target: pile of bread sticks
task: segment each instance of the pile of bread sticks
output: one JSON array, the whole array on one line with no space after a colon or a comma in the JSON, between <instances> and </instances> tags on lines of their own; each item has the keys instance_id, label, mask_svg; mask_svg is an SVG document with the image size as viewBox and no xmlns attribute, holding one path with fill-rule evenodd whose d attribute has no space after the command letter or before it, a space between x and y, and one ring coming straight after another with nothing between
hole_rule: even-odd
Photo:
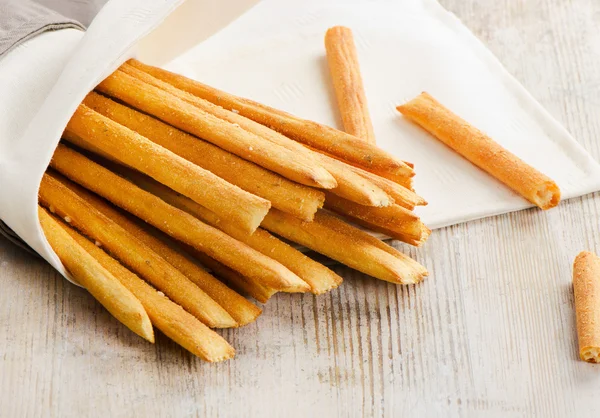
<instances>
[{"instance_id":1,"label":"pile of bread sticks","mask_svg":"<svg viewBox=\"0 0 600 418\"><path fill-rule=\"evenodd\" d=\"M209 362L232 358L235 350L211 328L239 327L254 321L262 311L244 296L248 296L264 304L276 292L311 292L319 295L339 286L343 278L298 250L294 242L375 278L398 284L417 284L428 274L424 266L371 235L357 225L419 247L431 232L412 210L427 203L412 189L414 166L376 147L351 30L334 26L325 35L326 52L345 132L215 89L197 81L130 59L89 93L70 120L39 189L39 219L48 241L74 279L102 303L116 318L145 339L154 341L153 325L187 350ZM559 203L560 193L555 183L507 151L425 94L397 109L458 152L545 210Z\"/></svg>"}]
</instances>

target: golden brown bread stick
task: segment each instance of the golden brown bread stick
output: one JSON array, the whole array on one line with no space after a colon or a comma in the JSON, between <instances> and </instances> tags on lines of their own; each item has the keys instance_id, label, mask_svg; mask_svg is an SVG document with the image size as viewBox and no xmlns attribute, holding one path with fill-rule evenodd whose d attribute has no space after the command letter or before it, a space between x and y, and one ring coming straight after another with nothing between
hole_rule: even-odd
<instances>
[{"instance_id":1,"label":"golden brown bread stick","mask_svg":"<svg viewBox=\"0 0 600 418\"><path fill-rule=\"evenodd\" d=\"M212 276L193 261L179 244L170 239L163 233L146 224L145 225L138 219L125 213L98 196L76 184L72 183L67 185L70 189L101 213L123 228L182 273L229 313L240 327L254 321L261 313L261 309L256 306Z\"/></svg>"},{"instance_id":2,"label":"golden brown bread stick","mask_svg":"<svg viewBox=\"0 0 600 418\"><path fill-rule=\"evenodd\" d=\"M282 212L272 209L263 222L262 227L287 239L300 244L317 252L364 273L383 280L398 284L412 284L420 282L427 274L426 269L415 261L406 256L399 257L372 244L370 240L374 238L352 226L321 210L315 216L314 221L309 223L298 220Z\"/></svg>"},{"instance_id":3,"label":"golden brown bread stick","mask_svg":"<svg viewBox=\"0 0 600 418\"><path fill-rule=\"evenodd\" d=\"M163 259L118 225L96 210L65 185L66 180L57 178L53 173L46 173L43 177L39 192L40 203L58 214L71 225L92 238L105 248L122 263L148 281L197 318L210 327L234 327L238 324L225 310L188 279Z\"/></svg>"},{"instance_id":4,"label":"golden brown bread stick","mask_svg":"<svg viewBox=\"0 0 600 418\"><path fill-rule=\"evenodd\" d=\"M482 132L447 109L429 94L424 91L422 94L405 104L397 107L397 110L410 120L416 123L462 156L500 181L521 195L532 203L545 210L556 206L560 201L560 190L554 181L523 161Z\"/></svg>"},{"instance_id":5,"label":"golden brown bread stick","mask_svg":"<svg viewBox=\"0 0 600 418\"><path fill-rule=\"evenodd\" d=\"M106 199L176 239L185 243L205 253L246 276L257 280L266 285L282 291L299 292L309 291L310 287L296 275L279 263L213 227L209 226L186 212L172 206L152 194L145 191L107 169L69 148L59 145L51 162L51 166L72 180Z\"/></svg>"},{"instance_id":6,"label":"golden brown bread stick","mask_svg":"<svg viewBox=\"0 0 600 418\"><path fill-rule=\"evenodd\" d=\"M363 85L357 53L351 29L341 26L336 26L328 29L325 36L325 45L327 58L336 97L345 132L373 144L376 142Z\"/></svg>"},{"instance_id":7,"label":"golden brown bread stick","mask_svg":"<svg viewBox=\"0 0 600 418\"><path fill-rule=\"evenodd\" d=\"M144 112L152 115L176 127L208 141L243 158L275 172L293 181L310 186L329 189L336 186L335 179L321 166L316 161L305 158L255 135L231 123L216 117L165 91L141 81L121 71L117 70L95 88L101 92L118 99Z\"/></svg>"},{"instance_id":8,"label":"golden brown bread stick","mask_svg":"<svg viewBox=\"0 0 600 418\"><path fill-rule=\"evenodd\" d=\"M297 141L310 146L341 160L348 162L375 173L394 180L413 176L414 172L407 164L373 145L362 141L357 141L356 137L327 126L311 121L302 119L285 112L269 107L247 99L240 98L179 75L154 67L146 65L136 60L128 60L129 64L183 90L223 107L228 110L239 112L239 114L271 128Z\"/></svg>"},{"instance_id":9,"label":"golden brown bread stick","mask_svg":"<svg viewBox=\"0 0 600 418\"><path fill-rule=\"evenodd\" d=\"M428 230L423 224L417 215L405 208L395 204L384 208L377 208L360 205L349 201L332 194L327 194L326 199L325 208L345 217L352 221L360 220L362 225L379 228L393 234L389 236L413 244L421 245L429 236Z\"/></svg>"},{"instance_id":10,"label":"golden brown bread stick","mask_svg":"<svg viewBox=\"0 0 600 418\"><path fill-rule=\"evenodd\" d=\"M575 301L576 318L580 357L584 361L595 363L600 363L600 258L591 252L582 252L575 258L573 269L573 282Z\"/></svg>"},{"instance_id":11,"label":"golden brown bread stick","mask_svg":"<svg viewBox=\"0 0 600 418\"><path fill-rule=\"evenodd\" d=\"M275 237L262 228L258 228L252 235L247 234L222 220L215 214L188 198L183 196L143 175L126 170L125 176L138 186L162 199L168 203L193 215L202 221L221 230L265 255L270 257L279 262L296 274L303 280L310 285L312 294L321 294L337 287L342 282L342 278L326 267L308 257L299 251Z\"/></svg>"},{"instance_id":12,"label":"golden brown bread stick","mask_svg":"<svg viewBox=\"0 0 600 418\"><path fill-rule=\"evenodd\" d=\"M291 181L279 175L241 158L210 143L194 137L155 118L123 105L92 91L84 100L84 104L105 116L144 136L180 156L249 192L270 201L273 206L283 211L304 220L310 221L317 209L322 207L324 200L324 194L320 191Z\"/></svg>"},{"instance_id":13,"label":"golden brown bread stick","mask_svg":"<svg viewBox=\"0 0 600 418\"><path fill-rule=\"evenodd\" d=\"M69 122L63 136L69 141L85 148L85 144L89 144L115 159L146 174L212 210L231 223L250 233L256 229L270 208L270 202L247 192L204 169L192 163L120 124L81 104Z\"/></svg>"},{"instance_id":14,"label":"golden brown bread stick","mask_svg":"<svg viewBox=\"0 0 600 418\"><path fill-rule=\"evenodd\" d=\"M74 279L94 296L114 317L131 330L148 341L154 343L154 333L150 319L142 304L133 293L82 248L45 209L38 207L39 220L47 240L67 270L73 275Z\"/></svg>"},{"instance_id":15,"label":"golden brown bread stick","mask_svg":"<svg viewBox=\"0 0 600 418\"><path fill-rule=\"evenodd\" d=\"M63 225L71 237L137 297L139 298L154 325L175 342L195 355L207 361L213 362L225 360L234 357L235 350L219 335L211 330L182 308L148 284L82 235L70 227Z\"/></svg>"},{"instance_id":16,"label":"golden brown bread stick","mask_svg":"<svg viewBox=\"0 0 600 418\"><path fill-rule=\"evenodd\" d=\"M391 202L386 193L367 180L353 173L350 167L341 162L309 149L304 146L265 126L214 104L177 88L125 63L120 70L144 82L164 90L213 115L227 121L238 125L246 130L296 153L317 161L333 176L337 183L336 187L331 189L333 193L359 203L372 206L388 206Z\"/></svg>"}]
</instances>

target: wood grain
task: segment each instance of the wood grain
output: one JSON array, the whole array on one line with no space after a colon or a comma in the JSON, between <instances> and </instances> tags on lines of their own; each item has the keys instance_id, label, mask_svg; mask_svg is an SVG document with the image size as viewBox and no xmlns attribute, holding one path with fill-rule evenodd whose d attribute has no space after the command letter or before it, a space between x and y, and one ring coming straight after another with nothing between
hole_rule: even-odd
<instances>
[{"instance_id":1,"label":"wood grain","mask_svg":"<svg viewBox=\"0 0 600 418\"><path fill-rule=\"evenodd\" d=\"M571 282L571 262L582 249L600 252L600 194L569 200L547 213L531 210L436 230L423 250L402 247L430 269L431 277L418 286L402 287L377 281L342 267L334 269L346 279L342 287L324 296L277 294L267 305L259 321L241 329L222 332L237 349L237 359L216 366L202 363L159 334L155 346L143 342L111 318L87 293L63 280L49 266L4 241L0 241L0 416L257 416L394 417L402 416L597 417L600 413L600 366L578 362ZM592 155L600 161L600 2L593 0L440 0L470 27L544 106L565 125Z\"/></svg>"}]
</instances>

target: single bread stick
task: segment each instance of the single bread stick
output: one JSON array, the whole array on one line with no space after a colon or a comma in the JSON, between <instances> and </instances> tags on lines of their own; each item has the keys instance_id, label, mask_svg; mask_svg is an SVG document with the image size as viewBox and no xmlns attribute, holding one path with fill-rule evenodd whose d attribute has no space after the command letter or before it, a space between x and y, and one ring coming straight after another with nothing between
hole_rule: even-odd
<instances>
[{"instance_id":1,"label":"single bread stick","mask_svg":"<svg viewBox=\"0 0 600 418\"><path fill-rule=\"evenodd\" d=\"M101 92L118 99L144 112L154 116L178 128L208 141L241 157L275 172L293 181L310 186L328 189L336 186L336 181L326 170L315 161L296 154L282 147L273 144L233 124L208 113L165 91L141 81L121 71L117 70L96 87Z\"/></svg>"},{"instance_id":2,"label":"single bread stick","mask_svg":"<svg viewBox=\"0 0 600 418\"><path fill-rule=\"evenodd\" d=\"M526 163L497 143L488 136L459 117L446 108L430 95L424 92L418 97L403 105L396 107L400 113L423 128L458 153L542 209L546 210L558 205L561 195L560 190L554 181Z\"/></svg>"},{"instance_id":3,"label":"single bread stick","mask_svg":"<svg viewBox=\"0 0 600 418\"><path fill-rule=\"evenodd\" d=\"M210 143L195 137L150 116L116 102L95 92L91 92L84 101L86 105L99 113L136 132L191 162L211 172L248 192L270 201L273 206L285 212L307 221L311 221L316 210L322 207L324 200L323 192L291 181L279 175L241 158Z\"/></svg>"},{"instance_id":4,"label":"single bread stick","mask_svg":"<svg viewBox=\"0 0 600 418\"><path fill-rule=\"evenodd\" d=\"M350 167L341 162L314 151L261 124L177 88L170 84L160 80L126 63L121 67L122 71L144 82L159 88L219 118L238 125L248 131L296 153L319 162L336 180L337 186L331 189L333 193L361 204L380 207L389 205L391 202L387 194L369 181L354 174Z\"/></svg>"},{"instance_id":5,"label":"single bread stick","mask_svg":"<svg viewBox=\"0 0 600 418\"><path fill-rule=\"evenodd\" d=\"M63 224L64 228L75 241L134 294L138 297L146 310L153 324L167 336L187 350L206 361L212 362L221 361L232 358L235 352L233 348L219 335L207 327L181 307L159 292L121 264L104 251L75 230Z\"/></svg>"},{"instance_id":6,"label":"single bread stick","mask_svg":"<svg viewBox=\"0 0 600 418\"><path fill-rule=\"evenodd\" d=\"M216 228L220 229L232 237L237 239L265 255L270 257L279 262L296 274L303 280L310 285L312 294L322 294L340 285L343 279L326 267L308 257L299 251L275 237L262 228L258 228L253 234L249 235L220 219L217 215L188 198L183 196L143 175L128 170L120 173L143 189L159 197L168 203L193 215L202 221Z\"/></svg>"},{"instance_id":7,"label":"single bread stick","mask_svg":"<svg viewBox=\"0 0 600 418\"><path fill-rule=\"evenodd\" d=\"M143 305L133 293L83 249L44 208L38 207L39 220L47 240L65 267L73 276L76 281L85 288L118 320L138 335L150 342L154 343L154 334L151 321Z\"/></svg>"},{"instance_id":8,"label":"single bread stick","mask_svg":"<svg viewBox=\"0 0 600 418\"><path fill-rule=\"evenodd\" d=\"M160 182L170 187L219 214L227 221L250 233L256 229L270 208L270 202L247 192L204 169L190 162L118 123L81 104L71 119L63 135L67 140L85 148L87 143L125 164L145 173Z\"/></svg>"},{"instance_id":9,"label":"single bread stick","mask_svg":"<svg viewBox=\"0 0 600 418\"><path fill-rule=\"evenodd\" d=\"M600 258L591 252L582 252L575 259L573 270L573 282L575 302L576 317L580 356L583 361L595 363L600 363Z\"/></svg>"},{"instance_id":10,"label":"single bread stick","mask_svg":"<svg viewBox=\"0 0 600 418\"><path fill-rule=\"evenodd\" d=\"M126 230L132 235L182 273L229 313L235 320L240 327L254 321L262 313L259 308L212 276L193 261L179 244L170 239L163 233L146 224L117 208L110 203L75 183L67 183L67 187L101 213Z\"/></svg>"},{"instance_id":11,"label":"single bread stick","mask_svg":"<svg viewBox=\"0 0 600 418\"><path fill-rule=\"evenodd\" d=\"M122 263L148 281L208 326L217 328L233 327L237 326L235 320L219 305L172 266L125 230L96 210L65 185L66 180L62 179L51 173L46 173L42 180L39 193L40 203L63 218L68 223L96 241L105 248Z\"/></svg>"},{"instance_id":12,"label":"single bread stick","mask_svg":"<svg viewBox=\"0 0 600 418\"><path fill-rule=\"evenodd\" d=\"M223 107L228 110L237 112L241 115L267 126L297 141L310 146L341 160L392 180L403 179L414 175L413 170L405 163L373 145L363 141L357 141L356 137L330 127L296 117L288 113L269 107L247 99L240 98L179 75L154 67L146 65L136 60L128 60L129 64L183 90Z\"/></svg>"},{"instance_id":13,"label":"single bread stick","mask_svg":"<svg viewBox=\"0 0 600 418\"><path fill-rule=\"evenodd\" d=\"M336 26L327 30L325 37L325 47L330 71L339 109L345 132L370 143L375 144L376 140L367 104L366 96L363 85L357 53L351 29L341 26Z\"/></svg>"},{"instance_id":14,"label":"single bread stick","mask_svg":"<svg viewBox=\"0 0 600 418\"><path fill-rule=\"evenodd\" d=\"M143 190L127 180L76 152L64 146L58 146L50 165L72 180L106 199L174 238L196 248L246 276L254 278L265 285L282 291L303 292L310 290L309 285L279 263L213 227L209 226L186 212L172 206L150 193Z\"/></svg>"},{"instance_id":15,"label":"single bread stick","mask_svg":"<svg viewBox=\"0 0 600 418\"><path fill-rule=\"evenodd\" d=\"M373 245L371 240L377 240L362 231L321 210L316 214L313 222L308 223L300 221L282 212L272 209L266 217L262 224L264 228L289 240L300 244L350 267L379 279L398 284L412 284L420 282L428 273L426 269L415 261L406 256L398 257L390 251L383 250L377 245Z\"/></svg>"}]
</instances>

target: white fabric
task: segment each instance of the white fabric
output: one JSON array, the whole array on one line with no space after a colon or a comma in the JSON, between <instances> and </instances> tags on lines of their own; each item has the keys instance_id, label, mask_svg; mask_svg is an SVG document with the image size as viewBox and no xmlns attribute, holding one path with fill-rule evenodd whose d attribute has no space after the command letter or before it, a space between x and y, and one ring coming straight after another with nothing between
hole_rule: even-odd
<instances>
[{"instance_id":1,"label":"white fabric","mask_svg":"<svg viewBox=\"0 0 600 418\"><path fill-rule=\"evenodd\" d=\"M431 204L419 212L429 226L436 227L528 207L528 203L403 119L395 110L395 106L426 90L518 155L556 180L566 198L600 190L600 168L568 134L503 68L487 49L455 18L433 0L348 1L309 2L266 0L215 36L172 61L168 67L239 95L250 97L304 117L339 126L324 55L323 37L326 27L342 24L352 27L356 35L368 99L378 141L383 148L416 164L416 188ZM84 37L67 31L46 34L19 47L0 60L0 218L64 275L64 270L42 235L36 215L37 192L40 180L67 121L87 92L132 54L132 47L172 11L179 1L153 0L112 1L101 11ZM202 15L193 24L202 25Z\"/></svg>"}]
</instances>

